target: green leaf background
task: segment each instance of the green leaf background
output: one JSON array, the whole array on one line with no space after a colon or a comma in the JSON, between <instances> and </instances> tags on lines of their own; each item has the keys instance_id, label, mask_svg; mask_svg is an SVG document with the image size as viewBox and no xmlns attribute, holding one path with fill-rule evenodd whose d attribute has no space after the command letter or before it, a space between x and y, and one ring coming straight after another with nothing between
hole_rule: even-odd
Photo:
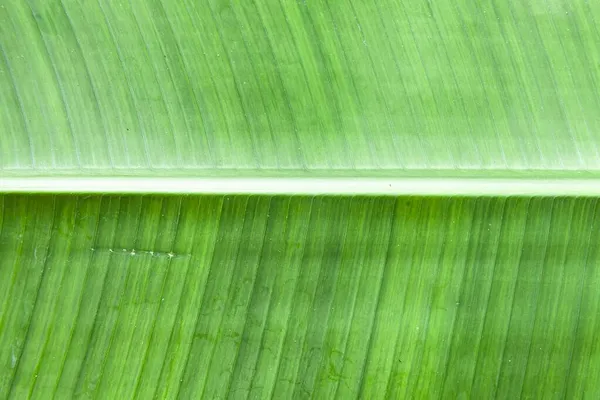
<instances>
[{"instance_id":1,"label":"green leaf background","mask_svg":"<svg viewBox=\"0 0 600 400\"><path fill-rule=\"evenodd\" d=\"M599 73L600 69L600 5L585 0L483 1L418 0L402 1L253 0L238 2L217 1L105 0L2 0L0 10L0 124L3 128L0 165L4 170L35 170L50 174L81 168L97 171L130 172L140 168L164 170L241 169L315 169L376 170L380 169L597 170L600 165L598 134L600 127Z\"/></svg>"},{"instance_id":2,"label":"green leaf background","mask_svg":"<svg viewBox=\"0 0 600 400\"><path fill-rule=\"evenodd\" d=\"M594 398L600 394L597 381L600 364L597 333L600 321L599 216L597 199L385 198L287 197L75 197L7 196L0 198L3 211L0 239L0 344L0 397L22 398L175 398L411 398L494 398Z\"/></svg>"},{"instance_id":3,"label":"green leaf background","mask_svg":"<svg viewBox=\"0 0 600 400\"><path fill-rule=\"evenodd\" d=\"M442 197L290 196L144 196L0 194L0 398L208 398L369 398L599 398L600 265L598 199L569 197L457 197L451 192ZM581 0L406 0L251 0L235 2L216 0L0 0L0 179L67 176L142 177L303 176L333 177L466 176L494 179L521 173L539 180L558 176L564 180L598 172L600 165L600 27L600 2Z\"/></svg>"}]
</instances>

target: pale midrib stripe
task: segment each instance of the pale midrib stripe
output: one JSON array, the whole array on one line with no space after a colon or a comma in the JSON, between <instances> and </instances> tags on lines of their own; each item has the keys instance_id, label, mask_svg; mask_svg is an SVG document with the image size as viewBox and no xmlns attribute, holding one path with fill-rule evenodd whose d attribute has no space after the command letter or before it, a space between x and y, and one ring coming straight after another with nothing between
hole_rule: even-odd
<instances>
[{"instance_id":1,"label":"pale midrib stripe","mask_svg":"<svg viewBox=\"0 0 600 400\"><path fill-rule=\"evenodd\" d=\"M0 193L77 193L120 194L261 194L304 195L406 195L465 196L600 196L600 178L575 179L561 178L529 178L411 177L282 177L103 177L96 176L85 177L0 177Z\"/></svg>"}]
</instances>

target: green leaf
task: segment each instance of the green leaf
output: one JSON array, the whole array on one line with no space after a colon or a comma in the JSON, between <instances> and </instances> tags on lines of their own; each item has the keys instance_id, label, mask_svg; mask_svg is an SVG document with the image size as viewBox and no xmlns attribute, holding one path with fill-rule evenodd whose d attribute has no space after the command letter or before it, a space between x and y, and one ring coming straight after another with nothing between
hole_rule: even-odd
<instances>
[{"instance_id":1,"label":"green leaf","mask_svg":"<svg viewBox=\"0 0 600 400\"><path fill-rule=\"evenodd\" d=\"M581 0L538 0L522 2L427 0L330 2L323 0L297 1L145 1L5 0L0 3L0 126L3 130L0 163L2 170L51 175L73 172L115 174L136 172L206 174L215 169L330 170L371 171L454 170L599 170L598 133L600 129L599 73L600 35L597 26L600 3Z\"/></svg>"},{"instance_id":2,"label":"green leaf","mask_svg":"<svg viewBox=\"0 0 600 400\"><path fill-rule=\"evenodd\" d=\"M531 199L453 198L221 197L137 197L3 196L0 247L0 397L169 398L307 398L461 398L561 398L598 397L600 360L598 349L600 255L596 241L600 227L597 199L538 198Z\"/></svg>"},{"instance_id":3,"label":"green leaf","mask_svg":"<svg viewBox=\"0 0 600 400\"><path fill-rule=\"evenodd\" d=\"M594 239L599 236L600 144L600 31L597 26L600 3L585 0L481 1L421 0L307 1L0 0L0 337L0 398L467 398L600 398L598 335L600 254ZM47 192L51 195L14 195L6 192ZM138 196L142 193L168 193L172 196ZM353 197L297 195L343 194Z\"/></svg>"}]
</instances>

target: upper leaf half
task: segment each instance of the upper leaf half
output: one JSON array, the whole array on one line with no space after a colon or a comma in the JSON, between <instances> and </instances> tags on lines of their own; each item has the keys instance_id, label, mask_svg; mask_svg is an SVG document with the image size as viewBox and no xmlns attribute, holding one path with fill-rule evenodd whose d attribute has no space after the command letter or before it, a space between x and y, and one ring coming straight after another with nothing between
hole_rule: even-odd
<instances>
[{"instance_id":1,"label":"upper leaf half","mask_svg":"<svg viewBox=\"0 0 600 400\"><path fill-rule=\"evenodd\" d=\"M600 115L599 89L600 34L596 24L600 3L577 0L569 2L537 0L527 2L394 0L333 2L321 1L146 1L2 0L0 10L0 166L5 172L17 170L50 173L88 169L110 173L143 170L183 171L204 169L367 170L595 170L599 169Z\"/></svg>"}]
</instances>

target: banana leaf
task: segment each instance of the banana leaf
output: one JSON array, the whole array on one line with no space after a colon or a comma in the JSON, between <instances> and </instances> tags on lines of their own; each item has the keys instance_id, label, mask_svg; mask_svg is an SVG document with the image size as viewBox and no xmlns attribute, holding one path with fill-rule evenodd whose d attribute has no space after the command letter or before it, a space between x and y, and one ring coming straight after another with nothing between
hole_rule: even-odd
<instances>
[{"instance_id":1,"label":"banana leaf","mask_svg":"<svg viewBox=\"0 0 600 400\"><path fill-rule=\"evenodd\" d=\"M230 2L219 0L0 0L0 398L282 398L600 398L600 297L599 208L600 184L600 27L600 4L585 0L377 1L277 0Z\"/></svg>"},{"instance_id":2,"label":"banana leaf","mask_svg":"<svg viewBox=\"0 0 600 400\"><path fill-rule=\"evenodd\" d=\"M1 170L42 175L77 174L121 174L187 173L194 176L214 170L265 170L310 171L327 176L330 171L420 171L427 177L430 170L537 171L598 171L600 164L598 137L600 130L600 54L599 3L582 0L482 1L419 0L345 1L307 0L290 1L154 0L2 0L0 10L0 125L3 129L0 164Z\"/></svg>"},{"instance_id":3,"label":"banana leaf","mask_svg":"<svg viewBox=\"0 0 600 400\"><path fill-rule=\"evenodd\" d=\"M600 299L599 204L597 199L553 198L495 198L224 196L161 197L155 196L9 196L0 197L3 210L0 257L0 397L5 398L395 398L594 398L598 396Z\"/></svg>"}]
</instances>

